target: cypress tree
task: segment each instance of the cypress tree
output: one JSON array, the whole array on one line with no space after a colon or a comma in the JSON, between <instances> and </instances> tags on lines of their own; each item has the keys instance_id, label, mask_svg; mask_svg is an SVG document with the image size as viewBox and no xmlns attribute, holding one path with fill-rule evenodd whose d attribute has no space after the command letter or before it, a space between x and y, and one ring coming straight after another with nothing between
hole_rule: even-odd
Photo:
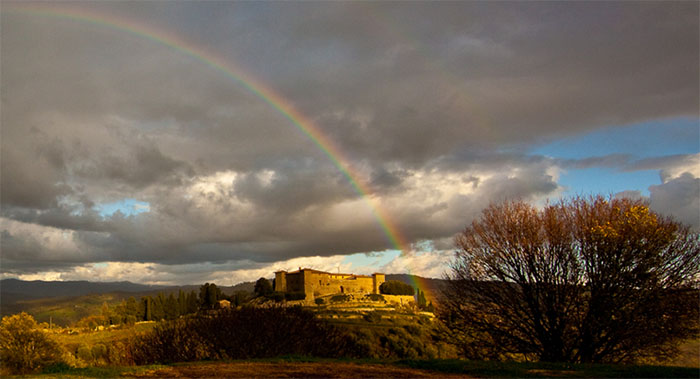
<instances>
[{"instance_id":1,"label":"cypress tree","mask_svg":"<svg viewBox=\"0 0 700 379\"><path fill-rule=\"evenodd\" d=\"M177 303L178 311L178 316L187 314L187 299L185 293L181 290L179 290L178 295Z\"/></svg>"},{"instance_id":2,"label":"cypress tree","mask_svg":"<svg viewBox=\"0 0 700 379\"><path fill-rule=\"evenodd\" d=\"M172 320L178 318L178 303L173 294L171 293L167 298L164 305L164 315L167 320Z\"/></svg>"}]
</instances>

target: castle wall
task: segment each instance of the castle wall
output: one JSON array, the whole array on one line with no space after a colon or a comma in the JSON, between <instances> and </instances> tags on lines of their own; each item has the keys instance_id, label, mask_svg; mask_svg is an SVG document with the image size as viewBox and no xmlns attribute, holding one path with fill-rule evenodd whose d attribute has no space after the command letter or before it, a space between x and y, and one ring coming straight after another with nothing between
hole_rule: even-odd
<instances>
[{"instance_id":1,"label":"castle wall","mask_svg":"<svg viewBox=\"0 0 700 379\"><path fill-rule=\"evenodd\" d=\"M330 273L307 269L301 269L300 271L291 273L283 272L277 272L276 277L275 290L279 291L294 292L305 292L307 300L311 300L316 297L340 293L349 294L366 294L379 293L379 287L384 281L384 274L375 274L371 277L358 275Z\"/></svg>"},{"instance_id":2,"label":"castle wall","mask_svg":"<svg viewBox=\"0 0 700 379\"><path fill-rule=\"evenodd\" d=\"M373 293L373 279L369 277L340 274L325 273L305 270L304 285L306 293L315 297L339 293L352 294L362 294Z\"/></svg>"},{"instance_id":3,"label":"castle wall","mask_svg":"<svg viewBox=\"0 0 700 379\"><path fill-rule=\"evenodd\" d=\"M286 277L287 273L284 271L278 271L280 272L275 272L275 286L274 291L285 292L287 291L287 284Z\"/></svg>"},{"instance_id":4,"label":"castle wall","mask_svg":"<svg viewBox=\"0 0 700 379\"><path fill-rule=\"evenodd\" d=\"M296 273L286 273L286 292L306 292L304 286L304 272L303 271Z\"/></svg>"},{"instance_id":5,"label":"castle wall","mask_svg":"<svg viewBox=\"0 0 700 379\"><path fill-rule=\"evenodd\" d=\"M373 293L376 294L380 294L380 289L378 288L382 285L381 284L385 282L385 275L383 274L378 273L374 273L372 277L373 279Z\"/></svg>"}]
</instances>

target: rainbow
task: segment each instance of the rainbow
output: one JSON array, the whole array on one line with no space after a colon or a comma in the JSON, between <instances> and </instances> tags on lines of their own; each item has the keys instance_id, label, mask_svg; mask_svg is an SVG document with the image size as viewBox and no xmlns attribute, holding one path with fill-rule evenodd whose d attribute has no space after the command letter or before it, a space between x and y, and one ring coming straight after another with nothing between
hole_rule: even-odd
<instances>
[{"instance_id":1,"label":"rainbow","mask_svg":"<svg viewBox=\"0 0 700 379\"><path fill-rule=\"evenodd\" d=\"M362 179L362 175L352 166L335 142L328 137L314 122L294 108L291 102L283 97L259 79L246 72L229 60L224 59L211 52L197 46L176 34L170 33L115 15L106 15L81 8L43 4L25 4L2 6L2 13L17 13L70 20L128 33L167 47L203 63L221 73L234 82L240 85L273 108L304 134L324 153L346 178L355 191L368 205L374 217L393 248L404 253L411 251L409 243L402 235L396 224L392 222L387 212L380 205L367 183ZM435 300L430 287L426 286L425 279L414 275L410 275L413 285L425 292L429 300Z\"/></svg>"}]
</instances>

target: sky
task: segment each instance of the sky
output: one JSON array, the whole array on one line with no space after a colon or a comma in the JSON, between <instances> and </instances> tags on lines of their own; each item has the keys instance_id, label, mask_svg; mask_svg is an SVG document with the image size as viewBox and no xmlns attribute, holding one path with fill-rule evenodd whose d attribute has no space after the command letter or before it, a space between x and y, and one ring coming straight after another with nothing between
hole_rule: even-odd
<instances>
[{"instance_id":1,"label":"sky","mask_svg":"<svg viewBox=\"0 0 700 379\"><path fill-rule=\"evenodd\" d=\"M562 2L321 2L145 1L21 2L3 1L0 5L0 277L33 280L129 281L152 284L234 284L305 266L325 271L407 273L440 279L448 270L454 249L453 238L490 203L517 199L538 204L578 195L623 196L646 199L654 211L700 229L700 50L699 3L694 1Z\"/></svg>"}]
</instances>

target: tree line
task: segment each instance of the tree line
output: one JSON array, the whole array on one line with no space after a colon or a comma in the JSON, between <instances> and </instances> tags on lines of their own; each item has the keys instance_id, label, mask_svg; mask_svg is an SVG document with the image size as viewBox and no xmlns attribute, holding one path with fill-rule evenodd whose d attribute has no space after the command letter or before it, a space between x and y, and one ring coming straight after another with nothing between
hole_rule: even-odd
<instances>
[{"instance_id":1,"label":"tree line","mask_svg":"<svg viewBox=\"0 0 700 379\"><path fill-rule=\"evenodd\" d=\"M230 296L225 295L214 283L206 283L200 287L199 293L193 291L187 292L180 289L177 294L160 292L153 296L143 296L137 301L133 296L112 307L103 302L100 314L86 317L77 322L77 327L95 328L99 326L126 324L132 324L143 321L150 321L173 320L183 316L217 308L220 300L229 300L232 306L241 305L249 300L249 294L244 291L240 291Z\"/></svg>"}]
</instances>

